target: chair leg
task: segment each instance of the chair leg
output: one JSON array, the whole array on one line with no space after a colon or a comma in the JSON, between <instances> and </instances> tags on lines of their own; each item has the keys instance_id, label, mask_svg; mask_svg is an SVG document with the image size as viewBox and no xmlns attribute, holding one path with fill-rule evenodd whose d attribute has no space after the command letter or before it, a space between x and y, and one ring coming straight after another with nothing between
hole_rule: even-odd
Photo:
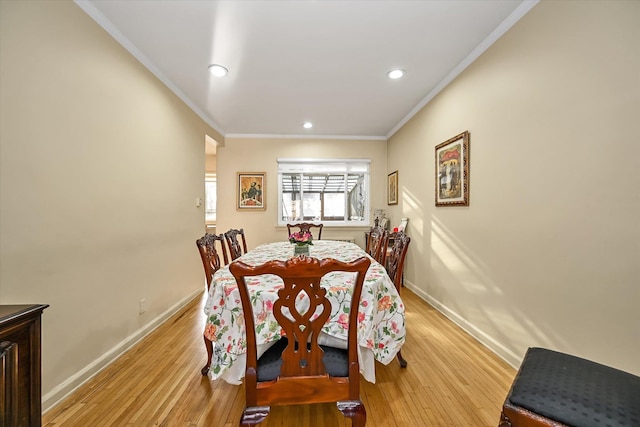
<instances>
[{"instance_id":1,"label":"chair leg","mask_svg":"<svg viewBox=\"0 0 640 427\"><path fill-rule=\"evenodd\" d=\"M269 414L270 410L270 406L259 406L255 407L247 407L244 411L241 418L240 423L240 427L249 427L254 426L261 423Z\"/></svg>"},{"instance_id":2,"label":"chair leg","mask_svg":"<svg viewBox=\"0 0 640 427\"><path fill-rule=\"evenodd\" d=\"M504 413L503 411L501 414L499 426L497 427L512 427L511 421L509 419Z\"/></svg>"},{"instance_id":3,"label":"chair leg","mask_svg":"<svg viewBox=\"0 0 640 427\"><path fill-rule=\"evenodd\" d=\"M201 374L204 376L208 374L212 360L213 348L212 342L204 336L203 337L207 353L207 362L205 366L201 369Z\"/></svg>"},{"instance_id":4,"label":"chair leg","mask_svg":"<svg viewBox=\"0 0 640 427\"><path fill-rule=\"evenodd\" d=\"M365 427L366 421L366 410L363 403L358 400L351 400L347 401L341 401L337 402L337 406L340 411L346 417L350 418L352 421L352 427Z\"/></svg>"},{"instance_id":5,"label":"chair leg","mask_svg":"<svg viewBox=\"0 0 640 427\"><path fill-rule=\"evenodd\" d=\"M406 368L407 366L407 362L403 357L400 350L399 352L398 350L397 357L398 358L401 368Z\"/></svg>"}]
</instances>

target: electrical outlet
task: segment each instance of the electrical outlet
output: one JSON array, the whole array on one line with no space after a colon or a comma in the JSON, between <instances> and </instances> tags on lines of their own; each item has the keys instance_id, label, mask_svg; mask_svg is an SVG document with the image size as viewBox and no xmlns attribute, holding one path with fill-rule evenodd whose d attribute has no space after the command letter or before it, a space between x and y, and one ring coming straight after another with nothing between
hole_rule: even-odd
<instances>
[{"instance_id":1,"label":"electrical outlet","mask_svg":"<svg viewBox=\"0 0 640 427\"><path fill-rule=\"evenodd\" d=\"M147 309L147 303L146 299L141 299L139 302L139 314L141 315L145 313Z\"/></svg>"}]
</instances>

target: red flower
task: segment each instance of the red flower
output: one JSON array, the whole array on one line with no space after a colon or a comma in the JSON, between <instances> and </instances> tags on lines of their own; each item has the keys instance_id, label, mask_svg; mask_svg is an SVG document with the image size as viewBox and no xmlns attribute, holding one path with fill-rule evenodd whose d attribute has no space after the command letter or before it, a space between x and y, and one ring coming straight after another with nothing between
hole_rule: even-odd
<instances>
[{"instance_id":1,"label":"red flower","mask_svg":"<svg viewBox=\"0 0 640 427\"><path fill-rule=\"evenodd\" d=\"M348 314L344 313L343 313L339 316L338 321L338 322L344 329L348 329L349 322L349 318Z\"/></svg>"},{"instance_id":2,"label":"red flower","mask_svg":"<svg viewBox=\"0 0 640 427\"><path fill-rule=\"evenodd\" d=\"M390 296L387 295L382 298L378 301L378 311L382 311L386 310L391 307L392 304Z\"/></svg>"},{"instance_id":3,"label":"red flower","mask_svg":"<svg viewBox=\"0 0 640 427\"><path fill-rule=\"evenodd\" d=\"M313 243L312 242L313 238L310 232L296 232L289 235L289 242L291 243L312 245Z\"/></svg>"},{"instance_id":4,"label":"red flower","mask_svg":"<svg viewBox=\"0 0 640 427\"><path fill-rule=\"evenodd\" d=\"M205 332L204 333L205 337L211 341L214 341L216 337L216 333L217 329L216 325L208 323L205 328Z\"/></svg>"}]
</instances>

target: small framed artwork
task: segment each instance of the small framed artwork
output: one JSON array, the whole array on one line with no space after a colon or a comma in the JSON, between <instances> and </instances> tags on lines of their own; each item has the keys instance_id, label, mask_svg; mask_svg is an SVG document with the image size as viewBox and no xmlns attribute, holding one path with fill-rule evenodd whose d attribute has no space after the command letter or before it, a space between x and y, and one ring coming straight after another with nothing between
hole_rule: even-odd
<instances>
[{"instance_id":1,"label":"small framed artwork","mask_svg":"<svg viewBox=\"0 0 640 427\"><path fill-rule=\"evenodd\" d=\"M388 175L388 202L387 200L388 205L394 205L398 204L398 172L397 170Z\"/></svg>"},{"instance_id":2,"label":"small framed artwork","mask_svg":"<svg viewBox=\"0 0 640 427\"><path fill-rule=\"evenodd\" d=\"M406 228L408 224L408 218L401 218L401 221L399 226L398 227L398 232L406 232Z\"/></svg>"},{"instance_id":3,"label":"small framed artwork","mask_svg":"<svg viewBox=\"0 0 640 427\"><path fill-rule=\"evenodd\" d=\"M266 172L239 172L237 175L237 210L252 210L257 211L266 209Z\"/></svg>"},{"instance_id":4,"label":"small framed artwork","mask_svg":"<svg viewBox=\"0 0 640 427\"><path fill-rule=\"evenodd\" d=\"M440 144L435 147L435 206L469 206L469 149L470 143L469 132L466 131Z\"/></svg>"}]
</instances>

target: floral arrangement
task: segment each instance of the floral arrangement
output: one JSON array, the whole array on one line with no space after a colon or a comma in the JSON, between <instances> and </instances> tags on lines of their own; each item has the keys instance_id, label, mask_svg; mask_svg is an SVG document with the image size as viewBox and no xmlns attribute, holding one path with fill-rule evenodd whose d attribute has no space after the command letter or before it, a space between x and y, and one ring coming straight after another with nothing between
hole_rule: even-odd
<instances>
[{"instance_id":1,"label":"floral arrangement","mask_svg":"<svg viewBox=\"0 0 640 427\"><path fill-rule=\"evenodd\" d=\"M289 235L289 241L290 243L294 243L299 246L309 245L313 245L312 241L313 237L311 233L307 231L308 232L296 232Z\"/></svg>"}]
</instances>

